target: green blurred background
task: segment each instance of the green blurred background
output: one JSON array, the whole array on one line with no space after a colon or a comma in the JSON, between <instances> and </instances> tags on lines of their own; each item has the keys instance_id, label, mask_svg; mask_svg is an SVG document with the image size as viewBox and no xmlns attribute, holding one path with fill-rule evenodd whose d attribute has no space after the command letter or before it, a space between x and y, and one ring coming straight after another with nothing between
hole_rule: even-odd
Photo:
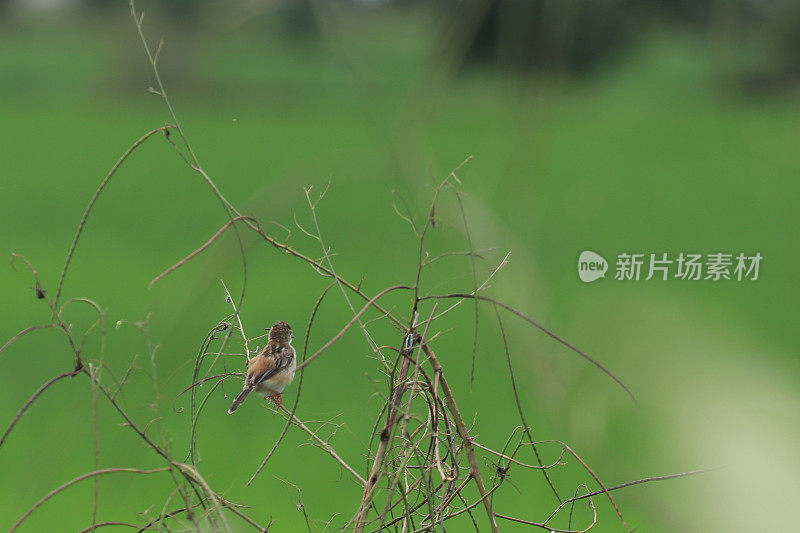
<instances>
[{"instance_id":1,"label":"green blurred background","mask_svg":"<svg viewBox=\"0 0 800 533\"><path fill-rule=\"evenodd\" d=\"M475 158L458 173L475 248L492 248L477 265L482 280L510 250L511 259L486 292L527 313L604 363L634 390L638 403L586 362L512 316L504 318L523 402L537 438L570 442L609 485L648 476L724 465L702 476L625 489L615 494L628 523L640 531L791 531L800 491L800 364L798 360L798 252L800 12L791 1L417 2L185 2L143 2L146 35L154 46L162 36L161 74L193 148L219 187L242 212L289 227L310 222L303 186L331 186L317 213L338 272L374 293L393 283L413 283L417 258L414 236L392 208L402 195L421 224L431 200L432 185L471 154ZM18 1L0 3L0 177L2 188L0 250L27 255L52 295L76 224L94 189L120 154L140 135L170 120L162 101L146 91L154 84L126 2ZM162 138L150 139L118 172L94 209L66 281L64 295L92 297L107 311L106 362L118 377L139 354L124 401L141 426L153 418L147 343L134 323L149 315L161 389L161 420L178 458L187 450L186 396L174 399L191 381L191 362L206 332L228 312L219 279L237 293L243 285L241 258L233 234L149 291L149 280L207 240L226 220L218 201ZM355 513L361 490L295 428L254 485L244 486L284 424L252 399L233 417L224 413L238 385L231 381L213 395L199 426L200 470L217 490L250 506L259 523L275 519L273 531L305 530L294 482L316 529L339 527ZM94 467L91 386L84 376L56 384L28 411L0 452L0 528L6 528L47 491ZM332 443L355 467L366 474L365 444L385 390L362 334L355 329L306 372L298 417L344 423ZM469 386L474 307L462 305L441 328L438 352L482 443L500 448L517 421L493 309L480 312L476 384ZM764 257L758 281L579 281L576 257L588 248L612 260L620 252L760 252ZM243 320L250 337L280 318L291 323L301 341L309 312L327 282L305 265L245 235L249 266ZM24 338L0 356L2 427L45 379L71 369L72 358L60 334L46 330ZM166 474L101 477L98 519L140 522L142 511L156 517L173 486ZM30 274L20 262L0 268L2 342L27 326L48 322L47 308L34 298ZM100 466L160 467L163 463L100 401ZM84 482L48 502L24 524L23 531L75 531L91 525L92 482ZM497 511L540 521L556 503L539 474L512 469L512 481L496 500ZM472 290L470 260L453 256L432 267L422 282L426 293ZM442 203L431 252L466 248L457 202L450 195ZM315 350L352 316L338 292L330 293L310 339ZM563 495L590 479L572 462L552 475ZM623 530L609 503L598 497L599 531ZM316 258L320 247L294 227L289 243ZM67 315L79 332L92 324L92 314L73 307ZM376 326L378 344L398 344L392 328ZM402 315L408 314L407 294L386 299ZM97 335L89 339L84 357L100 357ZM229 357L227 369L241 369L241 358ZM469 522L455 522L448 530L468 530ZM502 530L526 529L503 521ZM590 516L582 504L575 519ZM296 384L284 396L292 404Z\"/></svg>"}]
</instances>

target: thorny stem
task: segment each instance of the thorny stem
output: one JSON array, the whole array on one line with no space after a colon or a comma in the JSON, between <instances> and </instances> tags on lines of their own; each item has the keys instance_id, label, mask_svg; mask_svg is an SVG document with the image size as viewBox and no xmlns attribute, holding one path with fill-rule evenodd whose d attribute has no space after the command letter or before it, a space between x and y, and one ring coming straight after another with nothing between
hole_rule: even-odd
<instances>
[{"instance_id":1,"label":"thorny stem","mask_svg":"<svg viewBox=\"0 0 800 533\"><path fill-rule=\"evenodd\" d=\"M226 293L226 298L231 304L233 308L235 317L237 320L241 334L242 334L245 351L246 358L249 363L250 360L250 352L248 339L245 333L241 319L239 309L235 302L234 302L229 290L223 281L221 281Z\"/></svg>"},{"instance_id":2,"label":"thorny stem","mask_svg":"<svg viewBox=\"0 0 800 533\"><path fill-rule=\"evenodd\" d=\"M414 362L414 376L405 412L401 431L402 441L402 449L400 455L404 460L407 453L408 440L406 436L408 432L408 426L413 398L421 369L420 366L420 357L422 352L421 348L418 348L416 360ZM378 529L382 529L386 514L390 508L392 496L399 480L399 476L395 476L392 480L391 485L388 491L388 498L380 517L381 523ZM430 317L425 326L422 336L425 339L431 322ZM439 302L435 303L431 312L431 317L434 315ZM403 496L405 499L405 492L403 491ZM403 349L407 349L404 345Z\"/></svg>"},{"instance_id":3,"label":"thorny stem","mask_svg":"<svg viewBox=\"0 0 800 533\"><path fill-rule=\"evenodd\" d=\"M357 286L330 270L326 266L285 244L278 241L264 232L259 222L255 218L244 216L238 216L228 222L219 230L202 246L154 278L151 282L151 286L182 266L206 249L222 234L237 221L243 221L265 241L273 247L307 263L324 276L333 278L366 301L371 301L372 306L396 325L402 327L402 321L384 308Z\"/></svg>"},{"instance_id":4,"label":"thorny stem","mask_svg":"<svg viewBox=\"0 0 800 533\"><path fill-rule=\"evenodd\" d=\"M52 307L54 311L58 306L65 278L75 250L81 235L85 227L89 215L100 194L101 194L110 180L124 161L125 161L132 152L153 135L160 132L167 132L173 125L166 125L150 131L141 137L130 146L116 162L95 191L86 208L80 221L67 255L57 287L56 295Z\"/></svg>"},{"instance_id":5,"label":"thorny stem","mask_svg":"<svg viewBox=\"0 0 800 533\"><path fill-rule=\"evenodd\" d=\"M489 495L484 484L480 469L468 430L459 410L453 394L443 373L443 368L425 339L421 339L421 343L424 351L429 358L434 371L439 377L446 404L452 415L463 443L470 467L469 472L471 478L475 480L482 501L493 533L497 533L498 529Z\"/></svg>"},{"instance_id":6,"label":"thorny stem","mask_svg":"<svg viewBox=\"0 0 800 533\"><path fill-rule=\"evenodd\" d=\"M351 467L335 450L327 441L323 439L315 432L306 425L298 418L285 408L281 406L278 409L280 413L305 432L325 451L329 454L343 467L351 474L353 475L361 486L366 485L366 480Z\"/></svg>"},{"instance_id":7,"label":"thorny stem","mask_svg":"<svg viewBox=\"0 0 800 533\"><path fill-rule=\"evenodd\" d=\"M527 422L517 388L516 381L514 374L508 342L503 324L497 305L494 308L503 341L503 344L513 393L519 416L522 423L522 427L533 450L538 463L546 480L557 500L562 501L545 468L543 468L543 464L534 440L530 427ZM479 300L475 300L476 304Z\"/></svg>"},{"instance_id":8,"label":"thorny stem","mask_svg":"<svg viewBox=\"0 0 800 533\"><path fill-rule=\"evenodd\" d=\"M386 424L380 434L379 444L366 482L364 486L364 493L356 517L354 529L356 533L363 532L366 520L366 515L369 510L378 481L380 477L389 443L394 426L398 409L405 390L405 381L407 377L409 365L409 359L403 358L396 385L394 385L389 404ZM405 344L406 335L404 334L399 353L406 349ZM414 323L409 326L409 331L413 329Z\"/></svg>"},{"instance_id":9,"label":"thorny stem","mask_svg":"<svg viewBox=\"0 0 800 533\"><path fill-rule=\"evenodd\" d=\"M344 335L344 334L354 323L358 321L362 314L368 310L372 306L374 306L376 301L381 297L387 293L395 290L399 290L403 289L408 290L412 288L405 285L395 285L380 292L368 301L359 312L355 314L353 318L344 326L340 332L333 337L312 355L307 358L303 363L297 366L297 370L301 370L310 364L315 359L319 356Z\"/></svg>"},{"instance_id":10,"label":"thorny stem","mask_svg":"<svg viewBox=\"0 0 800 533\"><path fill-rule=\"evenodd\" d=\"M420 297L420 301L432 299L435 300L452 298L465 299L475 299L492 303L521 318L564 346L576 353L598 368L613 380L635 401L635 397L628 387L614 374L596 360L561 337L532 319L523 313L495 299L477 294L467 293L454 293L443 295L432 295Z\"/></svg>"},{"instance_id":11,"label":"thorny stem","mask_svg":"<svg viewBox=\"0 0 800 533\"><path fill-rule=\"evenodd\" d=\"M53 490L43 497L37 502L16 521L12 526L8 532L11 533L17 529L32 513L52 497L73 485L81 481L93 477L113 473L125 473L123 472L146 474L162 472L169 470L168 466L163 468L147 470L132 468L110 468L93 471L82 475L75 478Z\"/></svg>"},{"instance_id":12,"label":"thorny stem","mask_svg":"<svg viewBox=\"0 0 800 533\"><path fill-rule=\"evenodd\" d=\"M329 270L333 275L345 301L353 314L356 313L355 309L334 268L330 253L324 242L316 211L316 206L323 198L329 187L331 182L329 181L325 190L321 193L316 201L312 201L310 195L311 191L311 187L305 188L305 193L308 203L312 219L316 230L315 235L303 230L306 234L316 239L320 245L323 255L323 259L327 264ZM378 349L377 345L370 335L361 319L358 317L358 322L367 342L375 353L378 354Z\"/></svg>"},{"instance_id":13,"label":"thorny stem","mask_svg":"<svg viewBox=\"0 0 800 533\"><path fill-rule=\"evenodd\" d=\"M62 373L52 378L43 384L20 409L5 432L0 440L0 446L1 448L8 436L19 420L22 416L40 395L52 385L56 382L64 378L74 376L81 371L74 371L72 372Z\"/></svg>"}]
</instances>

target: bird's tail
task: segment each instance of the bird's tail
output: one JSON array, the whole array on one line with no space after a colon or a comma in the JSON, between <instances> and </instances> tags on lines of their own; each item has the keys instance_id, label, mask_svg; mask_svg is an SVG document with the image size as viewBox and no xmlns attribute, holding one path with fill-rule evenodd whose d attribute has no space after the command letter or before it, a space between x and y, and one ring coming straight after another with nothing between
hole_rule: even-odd
<instances>
[{"instance_id":1,"label":"bird's tail","mask_svg":"<svg viewBox=\"0 0 800 533\"><path fill-rule=\"evenodd\" d=\"M231 406L228 410L228 414L232 414L244 401L253 389L252 387L245 388L235 397Z\"/></svg>"}]
</instances>

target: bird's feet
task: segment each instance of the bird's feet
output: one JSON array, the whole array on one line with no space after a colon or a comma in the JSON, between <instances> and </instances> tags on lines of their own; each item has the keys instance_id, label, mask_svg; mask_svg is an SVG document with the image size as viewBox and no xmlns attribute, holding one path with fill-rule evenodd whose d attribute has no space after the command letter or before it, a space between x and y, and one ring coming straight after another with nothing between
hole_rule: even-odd
<instances>
[{"instance_id":1,"label":"bird's feet","mask_svg":"<svg viewBox=\"0 0 800 533\"><path fill-rule=\"evenodd\" d=\"M273 394L272 398L275 403L279 406L283 407L283 401L282 396L281 394L277 392Z\"/></svg>"},{"instance_id":2,"label":"bird's feet","mask_svg":"<svg viewBox=\"0 0 800 533\"><path fill-rule=\"evenodd\" d=\"M275 392L277 393L263 395L264 400L268 400L272 399L278 406L283 406L282 394Z\"/></svg>"}]
</instances>

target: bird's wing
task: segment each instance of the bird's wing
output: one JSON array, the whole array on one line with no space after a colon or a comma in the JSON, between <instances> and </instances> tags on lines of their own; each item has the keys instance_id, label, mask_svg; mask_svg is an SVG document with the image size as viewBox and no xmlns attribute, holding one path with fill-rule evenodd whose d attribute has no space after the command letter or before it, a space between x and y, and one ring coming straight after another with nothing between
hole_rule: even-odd
<instances>
[{"instance_id":1,"label":"bird's wing","mask_svg":"<svg viewBox=\"0 0 800 533\"><path fill-rule=\"evenodd\" d=\"M275 365L277 370L283 370L290 366L291 362L294 357L294 349L290 346L284 346L273 351L276 353L274 353Z\"/></svg>"},{"instance_id":2,"label":"bird's wing","mask_svg":"<svg viewBox=\"0 0 800 533\"><path fill-rule=\"evenodd\" d=\"M247 381L251 386L255 386L262 381L271 377L278 371L275 358L262 355L252 358L248 364L248 370Z\"/></svg>"},{"instance_id":3,"label":"bird's wing","mask_svg":"<svg viewBox=\"0 0 800 533\"><path fill-rule=\"evenodd\" d=\"M262 354L250 360L248 364L248 381L254 386L261 382L271 378L278 372L289 366L293 355L293 350L290 348L282 350L276 347L268 346Z\"/></svg>"}]
</instances>

